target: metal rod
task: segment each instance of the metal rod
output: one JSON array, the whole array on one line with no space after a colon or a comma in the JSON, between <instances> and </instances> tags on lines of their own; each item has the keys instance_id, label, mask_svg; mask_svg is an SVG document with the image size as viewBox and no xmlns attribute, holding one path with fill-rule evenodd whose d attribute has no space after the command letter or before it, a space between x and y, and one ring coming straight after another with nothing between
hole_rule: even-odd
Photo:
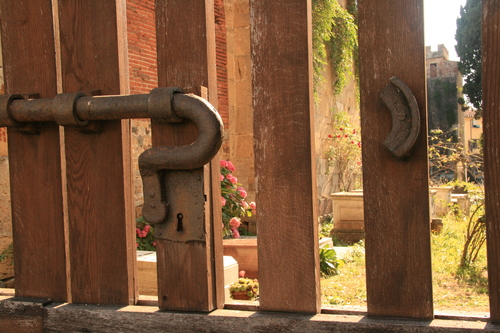
<instances>
[{"instance_id":1,"label":"metal rod","mask_svg":"<svg viewBox=\"0 0 500 333\"><path fill-rule=\"evenodd\" d=\"M87 96L79 98L76 102L76 115L81 120L110 120L136 118L150 118L148 103L148 95L129 95L127 96L99 96L95 97ZM18 99L13 101L10 105L10 111L13 118L19 122L35 122L54 121L52 114L52 97L45 99L36 99L26 100Z\"/></svg>"},{"instance_id":2,"label":"metal rod","mask_svg":"<svg viewBox=\"0 0 500 333\"><path fill-rule=\"evenodd\" d=\"M25 99L15 99L11 101L6 110L15 121L19 123L38 122L55 121L54 112L55 109L63 109L65 114L74 115L79 121L128 119L137 118L146 118L161 119L165 121L176 122L180 121L173 112L172 105L175 93L183 92L178 88L156 88L151 91L150 94L109 96L86 96L80 97L74 94L62 99L54 98L23 100ZM4 126L7 124L0 124Z\"/></svg>"},{"instance_id":3,"label":"metal rod","mask_svg":"<svg viewBox=\"0 0 500 333\"><path fill-rule=\"evenodd\" d=\"M77 100L76 105L76 113L78 118L82 120L112 120L121 119L144 118L151 118L151 115L149 111L148 99L149 95L131 95L127 96L110 96L82 97Z\"/></svg>"}]
</instances>

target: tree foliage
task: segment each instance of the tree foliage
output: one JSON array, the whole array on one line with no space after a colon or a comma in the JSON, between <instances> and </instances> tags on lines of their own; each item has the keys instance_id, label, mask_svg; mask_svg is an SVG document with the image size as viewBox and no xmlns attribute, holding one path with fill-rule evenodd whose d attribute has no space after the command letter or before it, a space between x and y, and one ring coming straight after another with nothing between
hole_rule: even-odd
<instances>
[{"instance_id":1,"label":"tree foliage","mask_svg":"<svg viewBox=\"0 0 500 333\"><path fill-rule=\"evenodd\" d=\"M468 102L477 109L476 116L480 118L482 107L482 91L481 87L482 75L481 52L481 42L482 0L467 0L466 4L460 10L460 16L457 20L457 28L455 38L457 42L456 49L457 55L461 58L458 64L458 68L464 77L463 93L467 96ZM465 100L461 100L461 104L465 104Z\"/></svg>"}]
</instances>

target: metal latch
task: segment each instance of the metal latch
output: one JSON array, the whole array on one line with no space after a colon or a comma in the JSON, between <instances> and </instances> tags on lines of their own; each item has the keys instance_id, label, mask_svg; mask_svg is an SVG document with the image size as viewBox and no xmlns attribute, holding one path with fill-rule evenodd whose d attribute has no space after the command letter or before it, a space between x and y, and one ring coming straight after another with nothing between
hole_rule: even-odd
<instances>
[{"instance_id":1,"label":"metal latch","mask_svg":"<svg viewBox=\"0 0 500 333\"><path fill-rule=\"evenodd\" d=\"M189 145L179 146L154 147L143 152L139 158L139 167L143 181L144 195L143 217L148 223L155 224L155 237L176 242L199 241L205 241L204 217L205 213L204 206L205 200L203 176L203 166L213 158L221 146L223 126L221 118L215 109L202 98L192 95L176 95L173 101L173 108L177 117L191 120L196 124L199 134L195 142Z\"/></svg>"},{"instance_id":2,"label":"metal latch","mask_svg":"<svg viewBox=\"0 0 500 333\"><path fill-rule=\"evenodd\" d=\"M76 126L86 133L95 133L98 127L87 128L90 120L109 120L139 118L150 118L157 121L177 123L189 118L197 125L199 136L191 145L155 147L147 150L140 155L139 160L140 171L143 181L144 197L143 216L148 223L156 224L154 237L178 242L197 241L205 241L204 218L205 214L204 205L205 200L203 174L203 166L211 161L221 146L223 135L223 123L216 109L203 98L190 94L183 94L180 88L155 88L149 94L121 96L87 96L81 92L60 94L51 99L25 99L20 95L0 95L0 127L7 126L17 129L24 133L36 134L31 125L36 122L54 121L63 126Z\"/></svg>"}]
</instances>

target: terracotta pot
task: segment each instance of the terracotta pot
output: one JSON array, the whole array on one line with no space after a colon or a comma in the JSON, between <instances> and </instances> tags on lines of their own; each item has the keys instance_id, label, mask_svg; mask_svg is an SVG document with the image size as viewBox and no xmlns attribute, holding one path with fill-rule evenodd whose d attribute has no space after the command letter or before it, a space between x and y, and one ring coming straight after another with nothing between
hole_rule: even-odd
<instances>
[{"instance_id":1,"label":"terracotta pot","mask_svg":"<svg viewBox=\"0 0 500 333\"><path fill-rule=\"evenodd\" d=\"M232 298L235 300L250 300L251 298L247 295L247 291L242 291L244 292L238 291L240 292L231 292Z\"/></svg>"}]
</instances>

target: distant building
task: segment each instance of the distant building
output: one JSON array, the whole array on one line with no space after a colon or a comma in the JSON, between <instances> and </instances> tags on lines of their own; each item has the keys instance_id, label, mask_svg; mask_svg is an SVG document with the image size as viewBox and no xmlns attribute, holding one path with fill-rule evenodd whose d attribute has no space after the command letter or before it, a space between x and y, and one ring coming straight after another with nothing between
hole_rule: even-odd
<instances>
[{"instance_id":1,"label":"distant building","mask_svg":"<svg viewBox=\"0 0 500 333\"><path fill-rule=\"evenodd\" d=\"M464 118L465 122L464 127L464 142L466 143L465 148L468 153L475 154L479 153L479 141L480 141L483 129L482 128L482 118L478 119L475 119L475 111L471 109L464 112Z\"/></svg>"},{"instance_id":2,"label":"distant building","mask_svg":"<svg viewBox=\"0 0 500 333\"><path fill-rule=\"evenodd\" d=\"M429 131L433 129L440 129L444 132L455 132L450 134L463 141L464 139L464 115L458 102L458 98L462 96L462 76L458 69L458 61L449 61L449 54L447 48L442 44L440 44L437 51L432 51L430 46L426 47L427 86L428 98L428 127Z\"/></svg>"}]
</instances>

